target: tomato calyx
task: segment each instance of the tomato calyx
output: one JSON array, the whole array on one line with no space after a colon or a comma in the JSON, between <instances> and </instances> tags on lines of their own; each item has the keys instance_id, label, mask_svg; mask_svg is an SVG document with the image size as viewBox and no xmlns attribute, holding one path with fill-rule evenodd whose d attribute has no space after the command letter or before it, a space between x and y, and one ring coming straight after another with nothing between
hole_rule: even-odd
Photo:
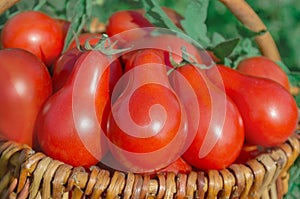
<instances>
[{"instance_id":1,"label":"tomato calyx","mask_svg":"<svg viewBox=\"0 0 300 199\"><path fill-rule=\"evenodd\" d=\"M208 66L204 64L199 63L195 60L197 60L192 54L188 53L185 46L182 46L181 49L182 57L182 61L179 63L177 63L174 59L172 55L172 52L170 48L169 51L169 60L172 67L171 69L167 71L167 75L169 75L176 70L181 67L188 65L192 65L199 68L200 69L208 69L213 66L212 65L212 64Z\"/></svg>"},{"instance_id":2,"label":"tomato calyx","mask_svg":"<svg viewBox=\"0 0 300 199\"><path fill-rule=\"evenodd\" d=\"M102 34L101 37L97 36L92 36L88 38L85 42L83 46L80 43L79 39L77 35L75 36L75 40L77 48L82 52L92 50L100 51L102 53L108 56L112 56L129 50L131 49L131 47L119 49L120 48L116 48L118 42L117 40L112 43L108 35L106 34ZM100 38L99 39L97 43L93 45L91 44L91 40L96 38Z\"/></svg>"}]
</instances>

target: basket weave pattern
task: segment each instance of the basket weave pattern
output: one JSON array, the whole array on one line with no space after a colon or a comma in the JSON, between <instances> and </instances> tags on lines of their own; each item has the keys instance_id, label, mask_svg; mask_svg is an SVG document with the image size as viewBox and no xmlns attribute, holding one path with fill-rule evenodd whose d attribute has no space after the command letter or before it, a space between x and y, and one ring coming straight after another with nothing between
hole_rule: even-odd
<instances>
[{"instance_id":1,"label":"basket weave pattern","mask_svg":"<svg viewBox=\"0 0 300 199\"><path fill-rule=\"evenodd\" d=\"M280 146L269 150L268 152L261 154L254 159L249 160L246 164L234 164L227 168L222 170L194 171L188 174L161 173L153 176L119 172L115 171L111 172L96 166L91 167L89 172L81 167L73 167L51 158L42 153L33 151L30 147L10 141L4 140L0 141L0 194L1 198L13 197L25 193L31 198L72 198L106 198L110 199L121 198L135 198L139 199L144 198L169 198L267 198L274 199L281 198L287 192L288 186L288 170L295 160L299 155L300 141L300 136L294 135L286 142Z\"/></svg>"}]
</instances>

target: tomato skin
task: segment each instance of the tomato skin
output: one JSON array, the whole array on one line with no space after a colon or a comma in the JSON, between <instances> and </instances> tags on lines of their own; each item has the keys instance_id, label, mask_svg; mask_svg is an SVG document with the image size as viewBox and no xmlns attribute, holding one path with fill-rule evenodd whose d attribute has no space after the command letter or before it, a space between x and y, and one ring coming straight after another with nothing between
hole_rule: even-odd
<instances>
[{"instance_id":1,"label":"tomato skin","mask_svg":"<svg viewBox=\"0 0 300 199\"><path fill-rule=\"evenodd\" d=\"M170 60L170 52L172 57L172 58L175 63L179 64L183 61L182 54L182 48L184 47L185 48L187 53L193 56L191 57L193 58L189 58L191 62L203 63L201 55L199 49L195 46L186 40L182 38L172 34L161 34L163 35L144 37L143 40L139 40L131 42L129 42L125 45L123 46L126 47L135 46L135 49L147 49L149 48L155 50L160 53L163 60L166 65L170 67L174 67L173 66ZM132 51L131 52L126 54L122 56L122 58L125 62L129 62L125 64L132 65L130 62L131 56L136 52ZM132 68L132 66L125 66L128 68Z\"/></svg>"},{"instance_id":2,"label":"tomato skin","mask_svg":"<svg viewBox=\"0 0 300 199\"><path fill-rule=\"evenodd\" d=\"M83 33L78 36L79 44L84 47L86 41L89 40L89 43L92 45L94 45L101 39L102 35L97 33ZM77 44L75 40L74 41L73 40L68 48L69 49L71 49L77 47Z\"/></svg>"},{"instance_id":3,"label":"tomato skin","mask_svg":"<svg viewBox=\"0 0 300 199\"><path fill-rule=\"evenodd\" d=\"M84 52L82 52L76 48L73 48L62 54L55 63L53 69L52 75L53 87L54 92L55 92L62 88L67 81L73 70L75 64L77 60L83 53Z\"/></svg>"},{"instance_id":4,"label":"tomato skin","mask_svg":"<svg viewBox=\"0 0 300 199\"><path fill-rule=\"evenodd\" d=\"M126 169L138 173L146 173L163 168L180 157L185 141L187 132L185 126L185 112L176 95L170 86L166 73L166 67L159 55L156 55L154 49L147 49L136 55L133 63L134 67L124 75L129 78L124 89L117 99L112 102L111 114L109 114L107 135L111 143L110 150L115 159L121 163ZM149 57L154 58L149 61Z\"/></svg>"},{"instance_id":5,"label":"tomato skin","mask_svg":"<svg viewBox=\"0 0 300 199\"><path fill-rule=\"evenodd\" d=\"M289 136L293 134L296 129L298 121L298 109L294 98L286 89L277 83L269 79L251 76L246 75L238 71L222 65L218 65L217 68L222 77L225 89L227 94L234 102L237 106L242 116L243 121L245 125L245 130L246 142L249 144L265 146L265 147L276 146L287 140ZM208 71L208 75L214 82L214 76L209 69Z\"/></svg>"},{"instance_id":6,"label":"tomato skin","mask_svg":"<svg viewBox=\"0 0 300 199\"><path fill-rule=\"evenodd\" d=\"M140 65L151 63L164 63L164 52L160 50L156 49L151 49L147 50L148 52L149 53L145 53L144 49L140 50L132 51L130 52L122 55L122 59L124 63L124 71L127 72L137 66L135 62L135 59L140 56L141 56L142 53L143 59L140 59L139 64Z\"/></svg>"},{"instance_id":7,"label":"tomato skin","mask_svg":"<svg viewBox=\"0 0 300 199\"><path fill-rule=\"evenodd\" d=\"M123 33L129 30L135 29L137 30L126 35L126 33L121 35L121 38L117 38L120 40L125 43L129 41L136 41L142 38L148 34L148 32L147 31L142 29L142 28L149 27L154 27L139 11L133 10L121 10L123 11L119 11L112 14L109 19L106 28L106 33L107 33L109 37L111 37L120 33Z\"/></svg>"},{"instance_id":8,"label":"tomato skin","mask_svg":"<svg viewBox=\"0 0 300 199\"><path fill-rule=\"evenodd\" d=\"M257 145L250 145L246 143L245 143L239 155L235 161L234 163L239 164L244 164L249 160L253 159L259 155L261 153L265 151L259 150L259 149Z\"/></svg>"},{"instance_id":9,"label":"tomato skin","mask_svg":"<svg viewBox=\"0 0 300 199\"><path fill-rule=\"evenodd\" d=\"M82 49L80 51L77 47L77 45L75 41L72 42L69 47L67 51L60 56L55 63L53 69L53 73L52 77L53 81L53 87L55 92L61 88L66 82L71 74L74 67L76 61L83 53L83 52L87 51L84 46L86 41L89 40L90 45L94 45L98 43L102 36L101 34L95 33L83 33L78 36L79 42L80 45ZM109 85L110 95L112 94L114 87L123 74L123 68L121 63L118 58L114 57L110 65L110 72Z\"/></svg>"},{"instance_id":10,"label":"tomato skin","mask_svg":"<svg viewBox=\"0 0 300 199\"><path fill-rule=\"evenodd\" d=\"M106 146L100 128L104 129L101 123L105 115L105 108L108 102L109 94L108 84L109 78L109 74L108 59L101 53L97 51L86 51L77 60L72 73L68 80L62 88L48 99L40 113L37 121L36 130L39 146L46 154L52 157L74 166L81 166L88 167L97 163L103 157L106 152ZM98 73L100 78L99 83L91 82L90 73L94 74ZM87 87L96 89L92 92ZM87 107L87 102L92 103Z\"/></svg>"},{"instance_id":11,"label":"tomato skin","mask_svg":"<svg viewBox=\"0 0 300 199\"><path fill-rule=\"evenodd\" d=\"M61 29L63 34L63 35L64 40L67 35L71 22L67 20L61 19L55 19L58 25Z\"/></svg>"},{"instance_id":12,"label":"tomato skin","mask_svg":"<svg viewBox=\"0 0 300 199\"><path fill-rule=\"evenodd\" d=\"M0 50L0 88L1 92L0 105L0 132L10 140L12 140L32 146L33 144L33 134L35 121L39 111L45 101L52 93L52 85L51 78L46 66L36 56L29 52L21 49L10 49L8 48Z\"/></svg>"},{"instance_id":13,"label":"tomato skin","mask_svg":"<svg viewBox=\"0 0 300 199\"><path fill-rule=\"evenodd\" d=\"M157 173L165 173L172 172L176 174L176 175L181 174L188 174L193 170L191 165L188 164L184 159L180 157L181 158L179 158L166 167L156 172Z\"/></svg>"},{"instance_id":14,"label":"tomato skin","mask_svg":"<svg viewBox=\"0 0 300 199\"><path fill-rule=\"evenodd\" d=\"M290 86L287 74L280 68L280 66L275 63L275 62L268 58L263 56L257 56L255 57L251 57L243 59L237 66L237 70L248 75L251 75L271 79L280 84L288 90L290 89Z\"/></svg>"},{"instance_id":15,"label":"tomato skin","mask_svg":"<svg viewBox=\"0 0 300 199\"><path fill-rule=\"evenodd\" d=\"M75 47L75 48L69 50L62 54L54 65L52 77L53 84L53 88L54 92L56 92L64 86L64 85L68 80L73 71L74 66L77 60L84 52L83 52L79 50ZM110 95L111 97L114 88L116 84L123 74L123 70L122 65L118 58L116 58L111 62L109 66L110 68L109 89Z\"/></svg>"},{"instance_id":16,"label":"tomato skin","mask_svg":"<svg viewBox=\"0 0 300 199\"><path fill-rule=\"evenodd\" d=\"M38 57L49 67L53 64L60 54L63 48L64 42L64 37L62 29L56 21L56 20L45 14L37 11L24 11L10 18L5 24L2 31L1 38L1 43L4 48L21 48L26 50L34 54Z\"/></svg>"},{"instance_id":17,"label":"tomato skin","mask_svg":"<svg viewBox=\"0 0 300 199\"><path fill-rule=\"evenodd\" d=\"M244 125L240 113L235 105L226 95L222 90L213 85L203 71L192 65L185 65L177 69L178 73L173 74L173 86L187 110L189 125L189 133L191 134L195 132L192 142L182 156L183 159L198 169L206 170L213 169L223 169L233 163L240 153L244 140ZM190 101L191 96L187 96L185 89L182 89L182 81L177 77L180 73L188 82L192 88L196 97L197 102ZM191 128L195 123L197 124L196 128ZM208 141L204 139L208 137Z\"/></svg>"}]
</instances>

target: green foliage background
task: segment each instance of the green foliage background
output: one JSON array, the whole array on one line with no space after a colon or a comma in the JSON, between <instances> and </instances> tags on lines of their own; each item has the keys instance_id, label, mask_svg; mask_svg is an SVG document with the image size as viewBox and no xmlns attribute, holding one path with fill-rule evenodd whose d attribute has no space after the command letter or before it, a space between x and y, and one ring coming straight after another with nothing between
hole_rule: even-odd
<instances>
[{"instance_id":1,"label":"green foliage background","mask_svg":"<svg viewBox=\"0 0 300 199\"><path fill-rule=\"evenodd\" d=\"M247 0L250 6L255 10L266 25L271 33L279 48L280 53L284 62L288 66L294 70L300 71L300 54L299 50L300 42L300 0ZM236 27L237 20L223 4L216 0L210 0L207 21L209 33L220 32L226 37L230 38L237 35L237 31ZM129 9L135 8L140 6L137 0L96 0L98 5L104 5L103 10L104 12L99 12L98 16L106 21L109 15L116 10ZM157 0L160 4L177 10L180 14L184 15L184 13L188 0ZM97 7L93 8L97 10Z\"/></svg>"},{"instance_id":2,"label":"green foliage background","mask_svg":"<svg viewBox=\"0 0 300 199\"><path fill-rule=\"evenodd\" d=\"M285 64L294 70L300 71L300 54L299 50L300 42L300 0L247 0L248 4L253 8L267 26L278 46L280 53ZM208 14L207 18L208 30L211 35L214 32L221 32L224 37L231 38L237 35L237 31L236 26L237 20L223 4L216 0L210 0ZM175 9L183 15L188 0L159 0L161 4Z\"/></svg>"},{"instance_id":3,"label":"green foliage background","mask_svg":"<svg viewBox=\"0 0 300 199\"><path fill-rule=\"evenodd\" d=\"M284 63L293 70L300 72L300 55L299 51L300 41L300 0L246 0L253 9L257 12L268 28L277 44ZM239 22L237 20L224 5L217 0L209 0L209 6L207 20L208 33L211 35L215 32L219 32L228 39L234 37L238 34L236 26ZM23 0L18 3L17 9L21 10L35 8L33 9L45 11L53 16L63 18L70 18L69 7L68 5L74 2L85 2L84 0ZM91 17L98 17L101 21L106 22L109 16L114 12L120 10L137 8L142 7L141 0L87 0L86 2L91 2ZM162 6L166 6L174 9L183 15L189 0L157 0ZM0 17L0 25L4 23L10 14L6 13L8 15Z\"/></svg>"}]
</instances>

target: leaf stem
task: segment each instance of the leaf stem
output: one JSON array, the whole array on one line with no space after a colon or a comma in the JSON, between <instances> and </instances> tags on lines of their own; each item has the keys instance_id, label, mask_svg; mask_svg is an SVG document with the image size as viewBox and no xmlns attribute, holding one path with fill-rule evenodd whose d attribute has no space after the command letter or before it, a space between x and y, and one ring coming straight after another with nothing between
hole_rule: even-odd
<instances>
[{"instance_id":1,"label":"leaf stem","mask_svg":"<svg viewBox=\"0 0 300 199\"><path fill-rule=\"evenodd\" d=\"M277 46L271 35L267 30L267 28L263 22L253 9L249 5L245 0L218 0L221 2L235 15L238 20L251 30L255 32L259 32L263 30L267 31L263 34L256 37L255 36L255 40L262 54L267 57L275 61L280 61L281 59Z\"/></svg>"}]
</instances>

